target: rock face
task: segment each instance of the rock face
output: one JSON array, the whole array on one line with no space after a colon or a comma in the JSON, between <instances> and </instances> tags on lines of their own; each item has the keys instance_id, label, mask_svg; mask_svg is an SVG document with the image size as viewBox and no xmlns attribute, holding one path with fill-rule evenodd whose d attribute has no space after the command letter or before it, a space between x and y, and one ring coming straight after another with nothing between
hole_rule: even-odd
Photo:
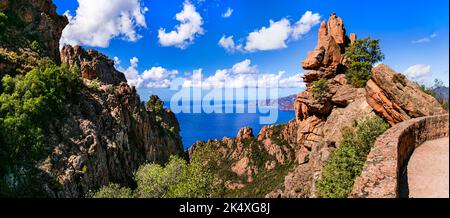
<instances>
[{"instance_id":1,"label":"rock face","mask_svg":"<svg viewBox=\"0 0 450 218\"><path fill-rule=\"evenodd\" d=\"M125 82L117 86L109 84L101 84L95 93L87 89L82 92L82 99L75 105L67 105L69 113L64 119L54 120L50 128L49 140L54 147L53 152L41 165L41 169L56 181L58 185L47 189L50 197L82 197L90 190L95 190L112 182L128 186L133 185L132 178L133 174L141 164L148 162L165 163L171 155L178 155L182 156L184 152L178 132L179 126L175 116L172 112L166 110L156 111L142 105L134 87L130 87ZM91 81L85 79L85 83L89 88L93 85Z\"/></svg>"},{"instance_id":2,"label":"rock face","mask_svg":"<svg viewBox=\"0 0 450 218\"><path fill-rule=\"evenodd\" d=\"M0 0L0 12L8 12L5 14L12 16L17 16L23 26L16 26L16 28L7 30L12 35L22 37L15 38L13 42L9 43L6 41L1 43L1 47L17 50L25 45L23 44L31 44L30 40L22 36L26 34L29 35L39 35L38 43L40 44L41 50L43 56L48 56L58 64L60 59L59 46L59 41L63 30L68 23L67 17L58 15L56 11L56 7L51 0Z\"/></svg>"},{"instance_id":3,"label":"rock face","mask_svg":"<svg viewBox=\"0 0 450 218\"><path fill-rule=\"evenodd\" d=\"M392 125L413 118L447 113L445 111L435 98L421 91L418 85L406 80L397 83L393 81L393 77L397 73L384 64L381 64L372 69L372 75L366 86L366 92L367 102L387 121Z\"/></svg>"},{"instance_id":4,"label":"rock face","mask_svg":"<svg viewBox=\"0 0 450 218\"><path fill-rule=\"evenodd\" d=\"M109 59L109 58L95 50L88 50L86 51L79 46L73 46L67 45L62 48L61 53L61 62L66 64L71 67L76 66L80 69L82 74L82 78L92 80L96 79L104 83L117 85L122 82L126 82L125 75L121 72L117 71L114 67L114 61Z\"/></svg>"}]
</instances>

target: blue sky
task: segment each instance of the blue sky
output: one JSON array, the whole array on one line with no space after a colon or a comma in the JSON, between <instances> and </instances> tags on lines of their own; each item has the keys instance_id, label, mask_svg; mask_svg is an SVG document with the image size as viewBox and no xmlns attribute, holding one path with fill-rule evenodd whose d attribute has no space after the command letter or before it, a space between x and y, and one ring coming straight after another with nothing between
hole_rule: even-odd
<instances>
[{"instance_id":1,"label":"blue sky","mask_svg":"<svg viewBox=\"0 0 450 218\"><path fill-rule=\"evenodd\" d=\"M291 36L281 41L283 45L277 44L274 49L246 49L251 44L247 39L252 32L262 31L263 27L270 28L270 19L275 23L284 19L289 22L291 30L307 11L320 16L320 21L325 20L334 12L343 19L347 33L354 32L360 37L370 36L381 39L381 45L386 58L383 62L400 72L407 73L412 79L431 85L434 78L438 78L448 85L449 65L449 14L447 0L425 1L395 1L380 0L375 3L367 1L309 0L279 0L275 1L257 0L192 0L188 3L193 7L194 12L187 10L185 0L119 0L107 1L107 5L101 1L79 0L54 0L60 15L68 11L74 26L66 30L65 41L74 44L81 44L85 47L96 49L121 62L116 66L139 79L147 69L147 78L158 83L176 76L185 76L193 74L200 69L204 78L212 77L222 69L226 75L236 75L234 66L242 66L248 71L284 78L286 83L293 81L293 85L287 88L281 95L294 94L302 89L294 79L305 72L299 64L316 45L318 24L313 20L309 20L308 27L295 39ZM190 19L185 27L192 33L185 39L180 32L174 39L167 35L181 23L174 17L183 10ZM234 45L242 44L244 49L228 51L219 45L219 40L223 37L233 36ZM144 80L140 86L141 92L151 91L165 95L164 89L146 88L148 81ZM88 39L80 39L81 35L87 33L102 36L95 43ZM119 17L124 14L123 8L127 8L129 22ZM229 17L223 17L228 9L232 10ZM197 14L202 20L199 26ZM162 36L166 37L166 42L161 41ZM80 3L83 7L77 11ZM116 20L119 22L103 22L108 21ZM129 61L134 58L134 65Z\"/></svg>"}]
</instances>

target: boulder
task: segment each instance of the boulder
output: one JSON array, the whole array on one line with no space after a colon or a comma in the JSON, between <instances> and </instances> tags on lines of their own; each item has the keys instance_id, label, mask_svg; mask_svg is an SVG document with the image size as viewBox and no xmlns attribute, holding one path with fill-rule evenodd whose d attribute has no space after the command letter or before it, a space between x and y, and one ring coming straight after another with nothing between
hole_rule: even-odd
<instances>
[{"instance_id":1,"label":"boulder","mask_svg":"<svg viewBox=\"0 0 450 218\"><path fill-rule=\"evenodd\" d=\"M342 138L342 130L346 127L351 127L361 119L374 117L376 116L374 112L372 107L367 103L365 97L364 92L357 92L357 93L353 101L343 108L335 108L327 118L327 119L323 126L323 130L324 140L329 144L334 144L335 146L339 146ZM360 90L365 90L363 89L357 89Z\"/></svg>"},{"instance_id":2,"label":"boulder","mask_svg":"<svg viewBox=\"0 0 450 218\"><path fill-rule=\"evenodd\" d=\"M369 105L388 122L393 125L406 120L418 117L442 114L446 113L446 112L435 98L422 91L418 85L406 80L401 83L394 83L393 78L396 72L391 69L387 66L383 64L380 64L373 68L371 78L368 82L365 88L366 92L366 98Z\"/></svg>"},{"instance_id":3,"label":"boulder","mask_svg":"<svg viewBox=\"0 0 450 218\"><path fill-rule=\"evenodd\" d=\"M344 107L348 105L354 101L358 98L362 96L363 97L365 96L365 92L364 88L355 88L350 85L345 84L339 87L336 92L331 99L334 104L340 107Z\"/></svg>"}]
</instances>

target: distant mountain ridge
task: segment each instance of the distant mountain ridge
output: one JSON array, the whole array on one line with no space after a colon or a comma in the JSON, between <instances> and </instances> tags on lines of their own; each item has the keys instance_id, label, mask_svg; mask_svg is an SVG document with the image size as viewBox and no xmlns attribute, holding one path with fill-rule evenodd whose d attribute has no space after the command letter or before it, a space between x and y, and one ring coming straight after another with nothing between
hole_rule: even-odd
<instances>
[{"instance_id":1,"label":"distant mountain ridge","mask_svg":"<svg viewBox=\"0 0 450 218\"><path fill-rule=\"evenodd\" d=\"M280 99L272 99L264 100L259 102L259 105L270 106L275 106L277 103L278 105L278 109L284 111L294 111L294 103L297 98L297 95L289 95L289 96L278 98Z\"/></svg>"},{"instance_id":2,"label":"distant mountain ridge","mask_svg":"<svg viewBox=\"0 0 450 218\"><path fill-rule=\"evenodd\" d=\"M449 98L449 87L438 87L434 89L434 90L436 94L436 98L439 99L437 100L444 99L448 100Z\"/></svg>"}]
</instances>

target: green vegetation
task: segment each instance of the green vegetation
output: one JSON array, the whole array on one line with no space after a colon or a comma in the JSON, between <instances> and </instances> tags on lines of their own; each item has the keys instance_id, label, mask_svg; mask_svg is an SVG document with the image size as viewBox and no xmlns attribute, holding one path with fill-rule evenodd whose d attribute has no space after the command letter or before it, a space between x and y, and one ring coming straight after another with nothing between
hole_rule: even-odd
<instances>
[{"instance_id":1,"label":"green vegetation","mask_svg":"<svg viewBox=\"0 0 450 218\"><path fill-rule=\"evenodd\" d=\"M120 185L112 183L107 186L101 188L98 192L94 193L94 197L97 198L131 198L133 195L133 193L131 189L126 187L121 187Z\"/></svg>"},{"instance_id":2,"label":"green vegetation","mask_svg":"<svg viewBox=\"0 0 450 218\"><path fill-rule=\"evenodd\" d=\"M34 40L31 44L31 49L36 52L40 53L41 51L41 47L38 41Z\"/></svg>"},{"instance_id":3,"label":"green vegetation","mask_svg":"<svg viewBox=\"0 0 450 218\"><path fill-rule=\"evenodd\" d=\"M348 81L355 87L364 87L369 79L371 74L371 70L374 64L384 59L384 55L382 54L381 49L379 43L379 39L372 39L369 37L365 37L367 38L357 40L350 46L346 50L345 55L344 55L347 61L346 64L347 70L345 74Z\"/></svg>"},{"instance_id":4,"label":"green vegetation","mask_svg":"<svg viewBox=\"0 0 450 218\"><path fill-rule=\"evenodd\" d=\"M314 95L315 98L319 100L323 99L329 90L329 86L327 80L323 79L318 80L320 81L313 82L312 87L312 91Z\"/></svg>"},{"instance_id":5,"label":"green vegetation","mask_svg":"<svg viewBox=\"0 0 450 218\"><path fill-rule=\"evenodd\" d=\"M19 44L23 46L23 42L24 35L18 34L17 33L16 29L23 29L24 25L22 21L21 21L19 17L10 11L3 11L5 12L0 12L0 45L13 45L14 43Z\"/></svg>"},{"instance_id":6,"label":"green vegetation","mask_svg":"<svg viewBox=\"0 0 450 218\"><path fill-rule=\"evenodd\" d=\"M170 113L166 112L164 108L164 104L161 100L157 95L154 95L150 96L149 100L146 104L146 108L150 113L154 114L155 120L158 126L159 133L161 136L165 134L179 135L179 128L178 124L172 124L164 122L162 121L165 120L172 120L175 122L177 122L175 118L173 119L169 117L169 118L166 116L172 116ZM167 119L162 119L165 117Z\"/></svg>"},{"instance_id":7,"label":"green vegetation","mask_svg":"<svg viewBox=\"0 0 450 218\"><path fill-rule=\"evenodd\" d=\"M397 73L393 76L392 81L395 83L399 83L403 85L404 86L408 85L407 84L406 77L405 75L400 73Z\"/></svg>"},{"instance_id":8,"label":"green vegetation","mask_svg":"<svg viewBox=\"0 0 450 218\"><path fill-rule=\"evenodd\" d=\"M156 113L159 113L163 111L164 110L163 103L157 95L152 95L151 97L150 95L149 101L147 103L147 109L152 111Z\"/></svg>"},{"instance_id":9,"label":"green vegetation","mask_svg":"<svg viewBox=\"0 0 450 218\"><path fill-rule=\"evenodd\" d=\"M5 30L6 25L5 22L6 22L8 18L4 13L0 12L0 34L4 32Z\"/></svg>"},{"instance_id":10,"label":"green vegetation","mask_svg":"<svg viewBox=\"0 0 450 218\"><path fill-rule=\"evenodd\" d=\"M76 98L82 85L77 73L66 68L50 65L36 68L27 73L25 76L20 75L13 77L7 75L2 78L0 92L0 190L0 196L14 193L14 196L33 196L32 184L34 183L27 181L33 177L30 173L35 172L35 166L38 161L47 156L51 149L47 145L47 138L45 137L50 121L63 115L65 111L65 104L71 100Z\"/></svg>"},{"instance_id":11,"label":"green vegetation","mask_svg":"<svg viewBox=\"0 0 450 218\"><path fill-rule=\"evenodd\" d=\"M184 160L176 156L172 156L169 161L164 167L157 164L146 164L140 167L136 173L134 178L137 184L137 188L133 190L121 187L116 184L111 184L105 187L101 188L98 192L94 193L93 197L98 198L114 198L118 197L135 198L204 198L221 197L223 192L222 186L214 179L214 175L209 165L204 163L204 159L200 157L193 157L189 164Z\"/></svg>"},{"instance_id":12,"label":"green vegetation","mask_svg":"<svg viewBox=\"0 0 450 218\"><path fill-rule=\"evenodd\" d=\"M431 96L436 97L436 93L434 89L435 88L429 87L425 86L427 85L422 84L418 84L421 90L427 94Z\"/></svg>"},{"instance_id":13,"label":"green vegetation","mask_svg":"<svg viewBox=\"0 0 450 218\"><path fill-rule=\"evenodd\" d=\"M436 98L436 99L448 113L449 110L449 100L443 96L438 95L438 93L436 93L436 90L441 88L445 88L443 82L438 79L435 79L434 81L434 85L431 87L427 87L426 85L422 84L417 84L423 92Z\"/></svg>"},{"instance_id":14,"label":"green vegetation","mask_svg":"<svg viewBox=\"0 0 450 218\"><path fill-rule=\"evenodd\" d=\"M362 120L356 127L348 128L342 130L343 138L340 147L332 153L330 158L326 164L323 170L322 176L316 183L319 197L330 198L345 198L350 193L354 183L355 178L360 175L367 156L371 149L377 137L386 131L390 127L382 118L377 117Z\"/></svg>"},{"instance_id":15,"label":"green vegetation","mask_svg":"<svg viewBox=\"0 0 450 218\"><path fill-rule=\"evenodd\" d=\"M99 78L96 78L92 80L91 81L90 85L92 90L94 91L98 91L99 87L100 89L101 83L98 79Z\"/></svg>"}]
</instances>

